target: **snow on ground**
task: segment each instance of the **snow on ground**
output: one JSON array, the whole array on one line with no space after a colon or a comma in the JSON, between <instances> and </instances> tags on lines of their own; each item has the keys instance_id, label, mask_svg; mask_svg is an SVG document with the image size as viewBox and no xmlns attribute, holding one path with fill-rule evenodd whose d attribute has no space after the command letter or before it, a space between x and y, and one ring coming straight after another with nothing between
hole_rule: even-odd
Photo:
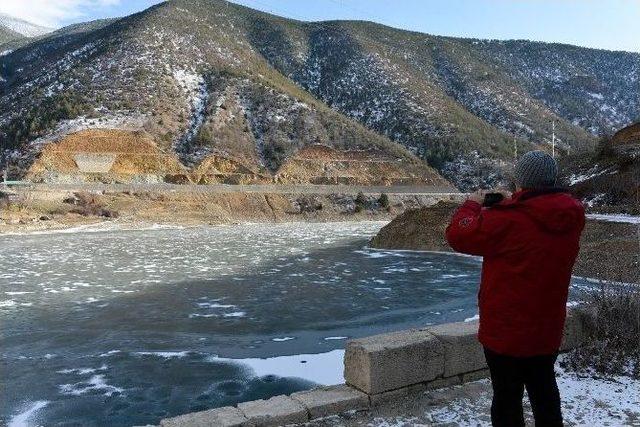
<instances>
[{"instance_id":1,"label":"snow on ground","mask_svg":"<svg viewBox=\"0 0 640 427\"><path fill-rule=\"evenodd\" d=\"M148 119L146 115L124 111L117 111L115 112L105 112L104 115L98 118L89 118L81 116L74 119L61 121L52 132L31 142L31 145L35 148L47 143L54 141L72 133L78 132L83 130L105 128L116 128L126 130L141 130Z\"/></svg>"},{"instance_id":2,"label":"snow on ground","mask_svg":"<svg viewBox=\"0 0 640 427\"><path fill-rule=\"evenodd\" d=\"M606 426L639 425L631 421L635 418L631 414L640 415L640 381L633 380L629 377L614 377L607 380L599 378L586 377L558 368L558 384L561 393L563 405L563 415L568 425L591 426ZM465 398L455 400L446 405L425 413L427 420L436 423L453 423L460 426L491 426L490 421L476 418L479 414L488 413L491 401L490 381L483 380L484 389L475 401Z\"/></svg>"},{"instance_id":3,"label":"snow on ground","mask_svg":"<svg viewBox=\"0 0 640 427\"><path fill-rule=\"evenodd\" d=\"M630 377L617 376L607 379L584 376L558 368L558 382L563 402L563 407L567 421L580 425L625 425L640 425L640 394L640 380L634 380ZM635 413L635 424L628 423L634 413Z\"/></svg>"},{"instance_id":4,"label":"snow on ground","mask_svg":"<svg viewBox=\"0 0 640 427\"><path fill-rule=\"evenodd\" d=\"M600 194L595 194L585 198L583 201L586 206L590 208L597 206L601 204L606 200L607 196L607 194L603 193L598 193Z\"/></svg>"},{"instance_id":5,"label":"snow on ground","mask_svg":"<svg viewBox=\"0 0 640 427\"><path fill-rule=\"evenodd\" d=\"M590 219L603 221L625 223L636 224L640 224L640 216L634 216L623 214L590 214L586 216Z\"/></svg>"},{"instance_id":6,"label":"snow on ground","mask_svg":"<svg viewBox=\"0 0 640 427\"><path fill-rule=\"evenodd\" d=\"M462 427L491 426L490 411L492 393L489 379L463 385L426 392L411 398L385 405L370 412L348 414L316 421L308 424L315 427L328 426L406 427L413 426L457 426ZM640 380L619 376L605 379L594 376L578 374L557 366L557 378L562 400L563 417L567 426L640 426ZM524 407L528 425L533 425L530 405L525 392Z\"/></svg>"},{"instance_id":7,"label":"snow on ground","mask_svg":"<svg viewBox=\"0 0 640 427\"><path fill-rule=\"evenodd\" d=\"M606 168L601 170L599 165L595 165L583 174L572 174L568 179L570 187L577 184L608 173L611 174L615 174L617 171Z\"/></svg>"}]
</instances>

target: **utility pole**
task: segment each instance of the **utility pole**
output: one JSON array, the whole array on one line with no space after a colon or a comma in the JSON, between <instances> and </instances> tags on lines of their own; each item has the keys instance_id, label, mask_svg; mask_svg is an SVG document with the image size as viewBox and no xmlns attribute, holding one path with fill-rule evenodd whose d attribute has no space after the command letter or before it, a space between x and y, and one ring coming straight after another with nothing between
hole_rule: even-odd
<instances>
[{"instance_id":1,"label":"utility pole","mask_svg":"<svg viewBox=\"0 0 640 427\"><path fill-rule=\"evenodd\" d=\"M555 157L555 120L553 120L552 125L552 155L554 159Z\"/></svg>"},{"instance_id":2,"label":"utility pole","mask_svg":"<svg viewBox=\"0 0 640 427\"><path fill-rule=\"evenodd\" d=\"M518 153L517 140L514 136L514 162L517 162L518 158Z\"/></svg>"},{"instance_id":3,"label":"utility pole","mask_svg":"<svg viewBox=\"0 0 640 427\"><path fill-rule=\"evenodd\" d=\"M1 168L4 164L3 175L3 183L6 185L8 178L9 158L2 153L0 157L0 166Z\"/></svg>"}]
</instances>

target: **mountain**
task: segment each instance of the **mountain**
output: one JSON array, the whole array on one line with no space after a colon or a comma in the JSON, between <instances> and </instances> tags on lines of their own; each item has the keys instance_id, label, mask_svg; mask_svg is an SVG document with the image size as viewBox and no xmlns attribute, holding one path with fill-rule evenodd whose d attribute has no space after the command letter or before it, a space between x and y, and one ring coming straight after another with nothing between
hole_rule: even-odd
<instances>
[{"instance_id":1,"label":"mountain","mask_svg":"<svg viewBox=\"0 0 640 427\"><path fill-rule=\"evenodd\" d=\"M27 44L31 38L42 36L54 30L39 26L23 20L4 14L0 13L0 56L4 56L16 48Z\"/></svg>"},{"instance_id":2,"label":"mountain","mask_svg":"<svg viewBox=\"0 0 640 427\"><path fill-rule=\"evenodd\" d=\"M37 25L29 22L6 14L0 13L0 28L11 31L18 34L23 37L36 37L44 35L53 31L53 29Z\"/></svg>"},{"instance_id":3,"label":"mountain","mask_svg":"<svg viewBox=\"0 0 640 427\"><path fill-rule=\"evenodd\" d=\"M637 86L640 73L640 55L524 41L501 42L441 37L399 30L368 22L342 21L307 23L273 16L219 0L173 0L117 21L106 21L60 30L0 58L0 139L13 164L26 173L46 145L74 132L100 128L128 129L146 132L163 155L174 155L190 172L214 163L217 173L224 163L261 177L279 177L285 169L297 177L308 169L341 182L357 176L365 163L380 158L395 178L404 174L422 181L436 178L426 166L416 169L419 159L436 168L462 189L501 180L512 163L515 151L549 147L554 125L558 151L592 150L599 134L607 134L640 116Z\"/></svg>"},{"instance_id":4,"label":"mountain","mask_svg":"<svg viewBox=\"0 0 640 427\"><path fill-rule=\"evenodd\" d=\"M23 37L22 35L11 30L11 29L0 26L0 46L11 41L19 39Z\"/></svg>"}]
</instances>

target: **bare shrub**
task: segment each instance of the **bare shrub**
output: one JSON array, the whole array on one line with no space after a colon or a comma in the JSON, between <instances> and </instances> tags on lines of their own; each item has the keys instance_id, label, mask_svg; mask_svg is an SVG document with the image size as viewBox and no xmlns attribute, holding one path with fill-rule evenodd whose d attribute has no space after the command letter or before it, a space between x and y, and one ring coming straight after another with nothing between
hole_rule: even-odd
<instances>
[{"instance_id":1,"label":"bare shrub","mask_svg":"<svg viewBox=\"0 0 640 427\"><path fill-rule=\"evenodd\" d=\"M585 345L574 351L566 358L564 363L570 368L577 371L596 373L602 375L628 375L640 379L640 289L637 285L609 284L603 284L588 296L588 305L578 309L586 327L586 340Z\"/></svg>"},{"instance_id":2,"label":"bare shrub","mask_svg":"<svg viewBox=\"0 0 640 427\"><path fill-rule=\"evenodd\" d=\"M391 208L390 207L390 200L387 194L386 193L382 193L378 200L378 204L384 208L387 209Z\"/></svg>"},{"instance_id":3,"label":"bare shrub","mask_svg":"<svg viewBox=\"0 0 640 427\"><path fill-rule=\"evenodd\" d=\"M355 210L354 208L355 213L359 213L370 207L370 203L369 199L365 196L363 192L359 192L356 197L354 201L355 205Z\"/></svg>"},{"instance_id":4,"label":"bare shrub","mask_svg":"<svg viewBox=\"0 0 640 427\"><path fill-rule=\"evenodd\" d=\"M84 192L76 192L73 196L64 200L64 203L72 204L76 206L69 212L84 216L96 216L108 218L116 218L119 216L118 212L104 207L101 202L98 196Z\"/></svg>"},{"instance_id":5,"label":"bare shrub","mask_svg":"<svg viewBox=\"0 0 640 427\"><path fill-rule=\"evenodd\" d=\"M9 197L7 193L0 191L0 209L6 209L9 205Z\"/></svg>"},{"instance_id":6,"label":"bare shrub","mask_svg":"<svg viewBox=\"0 0 640 427\"><path fill-rule=\"evenodd\" d=\"M323 209L323 205L321 201L317 197L311 196L302 196L297 199L295 203L299 209L299 213L313 213L319 211Z\"/></svg>"}]
</instances>

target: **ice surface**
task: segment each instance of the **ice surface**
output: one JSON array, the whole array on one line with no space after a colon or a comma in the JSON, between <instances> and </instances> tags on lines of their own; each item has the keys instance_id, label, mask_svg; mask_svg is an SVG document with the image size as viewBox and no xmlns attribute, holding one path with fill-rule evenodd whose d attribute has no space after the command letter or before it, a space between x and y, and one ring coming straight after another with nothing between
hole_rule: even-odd
<instances>
[{"instance_id":1,"label":"ice surface","mask_svg":"<svg viewBox=\"0 0 640 427\"><path fill-rule=\"evenodd\" d=\"M105 375L99 374L90 377L87 381L70 384L59 385L60 393L66 395L78 396L89 393L94 393L98 392L106 396L111 396L117 393L123 393L123 389L110 385L107 383Z\"/></svg>"},{"instance_id":2,"label":"ice surface","mask_svg":"<svg viewBox=\"0 0 640 427\"><path fill-rule=\"evenodd\" d=\"M471 317L467 318L464 319L464 322L471 322L479 320L480 318L479 314L477 314Z\"/></svg>"},{"instance_id":3,"label":"ice surface","mask_svg":"<svg viewBox=\"0 0 640 427\"><path fill-rule=\"evenodd\" d=\"M318 354L307 354L284 356L262 359L257 358L241 359L233 359L214 357L208 359L212 362L227 362L244 365L250 369L254 375L260 377L270 375L285 377L295 377L310 381L317 384L326 385L333 385L343 383L344 379L341 369L336 369L336 367L342 367L344 355L344 350L335 350L330 352Z\"/></svg>"},{"instance_id":4,"label":"ice surface","mask_svg":"<svg viewBox=\"0 0 640 427\"><path fill-rule=\"evenodd\" d=\"M4 335L21 339L1 339L0 356L8 371L20 373L3 379L3 386L14 399L0 408L0 418L6 420L24 411L23 402L48 401L50 405L40 413L43 425L55 425L73 418L78 425L89 425L97 418L110 425L157 424L161 416L153 415L169 407L176 414L190 411L189 402L199 402L197 410L290 392L315 385L342 382L342 354L346 339L452 321L461 321L477 313L476 301L481 259L450 254L403 251L378 251L366 247L370 238L385 224L379 221L365 223L244 225L240 226L134 230L83 228L74 232L0 237L0 296L0 320ZM129 403L134 398L144 403L146 416ZM172 389L169 405L163 400L167 389ZM81 409L91 407L91 414Z\"/></svg>"},{"instance_id":5,"label":"ice surface","mask_svg":"<svg viewBox=\"0 0 640 427\"><path fill-rule=\"evenodd\" d=\"M49 404L49 401L36 401L36 402L28 404L24 411L12 417L8 423L8 427L30 427L39 424L34 420L36 413Z\"/></svg>"}]
</instances>

